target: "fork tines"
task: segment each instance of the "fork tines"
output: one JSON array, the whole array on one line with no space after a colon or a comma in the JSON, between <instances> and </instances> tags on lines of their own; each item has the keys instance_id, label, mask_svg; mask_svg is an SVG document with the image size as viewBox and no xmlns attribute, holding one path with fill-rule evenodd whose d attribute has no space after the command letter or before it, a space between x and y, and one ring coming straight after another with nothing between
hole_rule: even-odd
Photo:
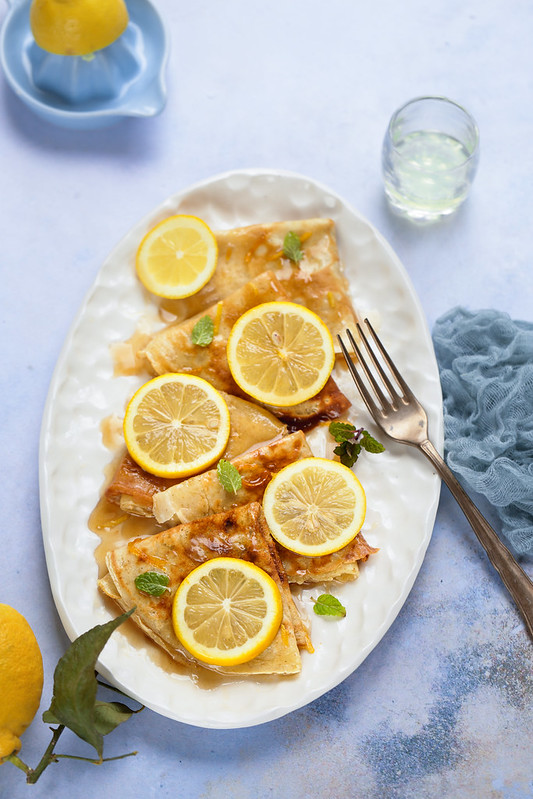
<instances>
[{"instance_id":1,"label":"fork tines","mask_svg":"<svg viewBox=\"0 0 533 799\"><path fill-rule=\"evenodd\" d=\"M408 401L412 397L412 393L385 349L369 320L365 318L364 322L369 332L375 346L371 344L361 324L357 323L357 332L369 356L369 360L364 357L360 347L351 331L347 328L346 333L352 347L363 372L371 386L380 404L382 410L389 408L395 408L403 401ZM376 411L377 407L357 367L340 335L337 335L345 359L351 374L362 397L369 410L373 415ZM397 387L394 386L383 366L382 360L397 383ZM377 357L376 348L380 354L382 361ZM384 393L382 386L384 386L389 396Z\"/></svg>"}]
</instances>

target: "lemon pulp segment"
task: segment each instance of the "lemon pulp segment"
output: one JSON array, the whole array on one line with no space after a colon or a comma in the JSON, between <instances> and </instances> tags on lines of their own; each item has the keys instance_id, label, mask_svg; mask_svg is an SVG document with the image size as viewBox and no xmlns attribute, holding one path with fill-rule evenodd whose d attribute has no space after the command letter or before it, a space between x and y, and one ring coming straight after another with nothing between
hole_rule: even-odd
<instances>
[{"instance_id":1,"label":"lemon pulp segment","mask_svg":"<svg viewBox=\"0 0 533 799\"><path fill-rule=\"evenodd\" d=\"M273 640L280 626L282 615L282 605L280 593L276 584L268 574L252 563L234 558L221 557L210 560L193 570L180 585L173 601L173 624L177 637L188 650L201 661L214 665L234 665L246 662L260 654Z\"/></svg>"},{"instance_id":2,"label":"lemon pulp segment","mask_svg":"<svg viewBox=\"0 0 533 799\"><path fill-rule=\"evenodd\" d=\"M307 458L291 464L280 471L267 486L263 500L265 516L273 537L286 548L303 555L318 556L336 551L350 542L360 530L366 514L366 499L364 491L358 479L349 469L338 462L320 458Z\"/></svg>"}]
</instances>

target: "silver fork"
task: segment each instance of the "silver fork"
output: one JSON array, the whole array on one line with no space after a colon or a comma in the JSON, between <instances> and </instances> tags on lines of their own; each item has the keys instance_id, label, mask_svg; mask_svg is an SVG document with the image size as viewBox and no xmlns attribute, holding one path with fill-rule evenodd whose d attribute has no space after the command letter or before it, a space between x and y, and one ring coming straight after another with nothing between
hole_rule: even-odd
<instances>
[{"instance_id":1,"label":"silver fork","mask_svg":"<svg viewBox=\"0 0 533 799\"><path fill-rule=\"evenodd\" d=\"M373 343L370 342L361 325L357 323L357 331L370 359L366 360L352 333L345 330L356 355L359 366L352 359L340 335L338 337L345 360L362 398L375 422L389 436L398 441L418 448L431 462L446 484L457 501L492 563L522 614L530 634L533 638L533 583L464 490L428 438L427 414L404 380L369 322L366 318L365 323ZM365 375L365 381L360 372Z\"/></svg>"}]
</instances>

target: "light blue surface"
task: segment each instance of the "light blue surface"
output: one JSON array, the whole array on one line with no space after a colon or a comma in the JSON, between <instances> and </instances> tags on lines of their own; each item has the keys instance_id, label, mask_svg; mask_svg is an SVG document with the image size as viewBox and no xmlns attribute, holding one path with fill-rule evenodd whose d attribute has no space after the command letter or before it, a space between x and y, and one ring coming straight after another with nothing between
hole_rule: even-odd
<instances>
[{"instance_id":1,"label":"light blue surface","mask_svg":"<svg viewBox=\"0 0 533 799\"><path fill-rule=\"evenodd\" d=\"M12 89L32 111L47 121L62 127L85 130L109 126L126 117L156 116L163 110L166 100L166 66L168 54L168 40L166 30L155 6L147 0L128 0L129 23L123 34L109 46L95 53L92 60L76 57L55 55L42 50L36 43L30 30L29 19L30 0L11 0L12 6L4 21L0 37L0 58L4 73Z\"/></svg>"},{"instance_id":2,"label":"light blue surface","mask_svg":"<svg viewBox=\"0 0 533 799\"><path fill-rule=\"evenodd\" d=\"M3 351L1 424L3 537L1 599L22 611L37 633L45 664L44 710L50 701L53 670L67 643L52 601L43 554L39 516L37 461L41 414L54 365L71 322L102 261L132 225L166 197L203 178L237 167L274 167L309 175L340 193L383 233L404 263L419 294L429 324L451 307L499 308L515 319L532 320L533 292L531 131L533 126L531 4L525 0L510 5L499 0L358 3L274 0L264 7L241 0L186 5L160 0L156 4L171 36L167 107L157 118L124 120L103 131L62 130L33 114L0 77L0 165L2 177L1 320ZM145 710L106 739L106 757L137 749L138 756L97 767L66 759L50 767L35 786L25 786L23 774L8 764L0 767L0 798L84 799L88 797L230 799L531 799L533 792L531 761L532 699L532 649L518 614L453 500L444 487L434 533L414 589L389 632L352 677L312 705L266 726L237 731L191 729ZM381 142L391 112L408 99L423 94L445 94L471 110L479 125L482 145L479 170L469 198L456 215L433 226L419 227L392 215L384 202L380 170ZM34 766L50 740L48 729L38 718L24 735L22 757ZM90 755L88 748L66 733L58 751ZM523 566L532 574L532 559L523 559Z\"/></svg>"}]
</instances>

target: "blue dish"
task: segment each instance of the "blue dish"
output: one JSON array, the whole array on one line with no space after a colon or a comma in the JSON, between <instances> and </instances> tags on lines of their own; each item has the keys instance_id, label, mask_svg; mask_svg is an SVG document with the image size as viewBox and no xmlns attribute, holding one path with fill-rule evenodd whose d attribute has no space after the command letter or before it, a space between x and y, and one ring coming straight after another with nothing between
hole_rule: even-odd
<instances>
[{"instance_id":1,"label":"blue dish","mask_svg":"<svg viewBox=\"0 0 533 799\"><path fill-rule=\"evenodd\" d=\"M112 124L122 118L153 116L161 112L166 102L165 68L168 55L168 40L162 20L149 0L126 0L130 19L126 31L109 46L95 53L91 59L77 56L62 56L48 53L37 45L31 32L29 21L30 0L9 0L12 4L3 25L0 40L0 57L6 78L16 95L41 117L57 125L75 129L94 129Z\"/></svg>"}]
</instances>

